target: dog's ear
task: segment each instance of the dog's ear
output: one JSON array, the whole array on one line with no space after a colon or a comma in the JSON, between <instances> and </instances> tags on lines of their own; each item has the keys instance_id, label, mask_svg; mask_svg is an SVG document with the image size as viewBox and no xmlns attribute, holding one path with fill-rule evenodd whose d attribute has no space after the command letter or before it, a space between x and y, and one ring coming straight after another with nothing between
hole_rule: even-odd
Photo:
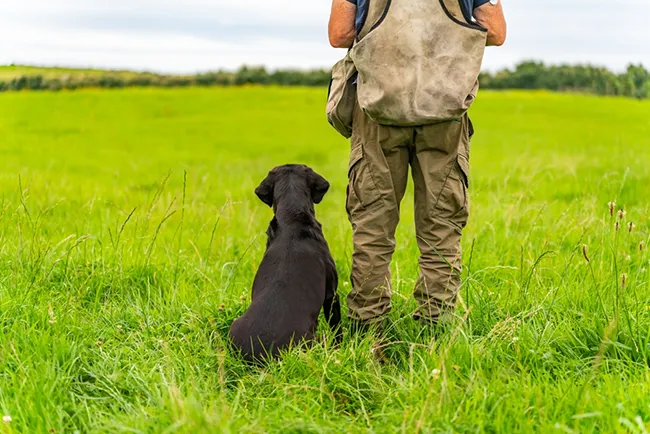
<instances>
[{"instance_id":1,"label":"dog's ear","mask_svg":"<svg viewBox=\"0 0 650 434\"><path fill-rule=\"evenodd\" d=\"M267 176L256 189L255 192L259 199L270 207L274 206L273 205L274 194L275 178L274 174L271 171Z\"/></svg>"},{"instance_id":2,"label":"dog's ear","mask_svg":"<svg viewBox=\"0 0 650 434\"><path fill-rule=\"evenodd\" d=\"M320 175L313 171L311 171L310 178L310 186L312 199L315 204L319 204L323 199L325 195L328 192L330 185L328 181Z\"/></svg>"}]
</instances>

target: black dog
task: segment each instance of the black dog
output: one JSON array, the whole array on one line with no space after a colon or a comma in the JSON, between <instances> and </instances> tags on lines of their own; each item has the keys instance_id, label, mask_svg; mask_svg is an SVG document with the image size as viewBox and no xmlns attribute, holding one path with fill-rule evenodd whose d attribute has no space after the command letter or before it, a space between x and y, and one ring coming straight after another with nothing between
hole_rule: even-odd
<instances>
[{"instance_id":1,"label":"black dog","mask_svg":"<svg viewBox=\"0 0 650 434\"><path fill-rule=\"evenodd\" d=\"M266 251L253 283L252 292L252 302L248 310L231 325L230 339L248 361L263 360L268 355L277 356L279 351L293 344L313 340L321 307L331 328L337 331L337 341L340 337L338 328L341 320L340 305L337 293L338 277L334 262L320 225L316 219L314 205L320 203L329 188L329 182L305 165L285 165L273 169L255 192L260 199L274 210L275 216L268 227Z\"/></svg>"}]
</instances>

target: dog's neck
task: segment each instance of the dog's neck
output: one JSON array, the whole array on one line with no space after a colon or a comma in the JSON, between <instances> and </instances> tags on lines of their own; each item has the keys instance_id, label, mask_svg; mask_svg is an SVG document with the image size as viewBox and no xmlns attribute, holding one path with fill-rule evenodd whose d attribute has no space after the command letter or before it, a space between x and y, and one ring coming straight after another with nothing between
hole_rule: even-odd
<instances>
[{"instance_id":1,"label":"dog's neck","mask_svg":"<svg viewBox=\"0 0 650 434\"><path fill-rule=\"evenodd\" d=\"M310 190L305 186L288 182L281 182L276 185L275 192L276 201L273 204L275 218L279 226L288 226L299 225L301 226L318 224L315 217L315 210L313 201Z\"/></svg>"},{"instance_id":2,"label":"dog's neck","mask_svg":"<svg viewBox=\"0 0 650 434\"><path fill-rule=\"evenodd\" d=\"M275 218L280 226L284 226L296 224L310 224L315 222L315 212L313 204L309 203L309 205L295 206L295 204L287 205L281 203L275 206Z\"/></svg>"},{"instance_id":3,"label":"dog's neck","mask_svg":"<svg viewBox=\"0 0 650 434\"><path fill-rule=\"evenodd\" d=\"M288 189L279 202L274 203L275 217L279 225L283 226L295 224L310 224L315 222L315 209L309 192L304 191L297 189Z\"/></svg>"}]
</instances>

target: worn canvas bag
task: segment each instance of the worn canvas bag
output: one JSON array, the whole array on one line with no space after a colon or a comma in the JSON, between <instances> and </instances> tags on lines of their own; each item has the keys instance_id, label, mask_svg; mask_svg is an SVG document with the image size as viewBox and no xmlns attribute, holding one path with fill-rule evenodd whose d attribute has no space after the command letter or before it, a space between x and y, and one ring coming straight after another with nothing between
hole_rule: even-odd
<instances>
[{"instance_id":1,"label":"worn canvas bag","mask_svg":"<svg viewBox=\"0 0 650 434\"><path fill-rule=\"evenodd\" d=\"M435 123L461 118L474 101L478 88L478 79L486 44L487 30L463 17L458 0L372 0L370 4L368 14L349 56L358 72L357 92L360 108L374 121L384 125L413 126Z\"/></svg>"},{"instance_id":2,"label":"worn canvas bag","mask_svg":"<svg viewBox=\"0 0 650 434\"><path fill-rule=\"evenodd\" d=\"M336 63L332 68L326 112L329 123L342 135L347 138L350 138L352 134L352 119L357 96L355 83L357 72L354 64L348 52L345 57Z\"/></svg>"}]
</instances>

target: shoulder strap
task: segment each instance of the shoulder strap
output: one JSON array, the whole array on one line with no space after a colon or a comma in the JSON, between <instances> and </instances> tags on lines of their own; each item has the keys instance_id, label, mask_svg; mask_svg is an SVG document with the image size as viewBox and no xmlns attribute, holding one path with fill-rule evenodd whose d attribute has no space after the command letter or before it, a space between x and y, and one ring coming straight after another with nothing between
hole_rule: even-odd
<instances>
[{"instance_id":1,"label":"shoulder strap","mask_svg":"<svg viewBox=\"0 0 650 434\"><path fill-rule=\"evenodd\" d=\"M463 22L467 22L460 3L460 2L464 0L433 0L436 1L440 1L441 5L455 18Z\"/></svg>"},{"instance_id":2,"label":"shoulder strap","mask_svg":"<svg viewBox=\"0 0 650 434\"><path fill-rule=\"evenodd\" d=\"M378 22L387 6L389 5L391 0L367 0L367 8L364 12L365 17L362 20L361 28L357 31L357 41L365 37L370 31L374 25L374 24ZM410 1L415 1L413 0L407 0Z\"/></svg>"}]
</instances>

